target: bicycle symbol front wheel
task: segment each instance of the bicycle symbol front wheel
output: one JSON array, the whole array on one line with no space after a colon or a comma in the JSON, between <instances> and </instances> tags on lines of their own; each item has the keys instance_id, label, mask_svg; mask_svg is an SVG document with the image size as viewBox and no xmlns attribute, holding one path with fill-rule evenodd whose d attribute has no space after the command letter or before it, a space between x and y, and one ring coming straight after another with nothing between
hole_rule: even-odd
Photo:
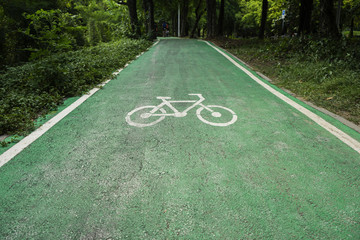
<instances>
[{"instance_id":1,"label":"bicycle symbol front wheel","mask_svg":"<svg viewBox=\"0 0 360 240\"><path fill-rule=\"evenodd\" d=\"M137 108L127 114L126 118L125 118L128 124L132 126L141 127L146 127L154 125L161 121L166 117L164 116L152 116L151 111L157 106L144 106ZM164 114L166 114L166 112L163 108L158 109Z\"/></svg>"},{"instance_id":2,"label":"bicycle symbol front wheel","mask_svg":"<svg viewBox=\"0 0 360 240\"><path fill-rule=\"evenodd\" d=\"M196 114L199 119L200 120L205 123L214 126L219 126L223 127L228 126L236 122L237 118L237 115L230 109L222 106L214 105L209 105L205 107L215 111L210 112L210 114L206 114L202 111L206 108L202 107L201 107L197 110ZM226 122L222 122L223 118ZM230 119L231 120L227 121L226 120Z\"/></svg>"}]
</instances>

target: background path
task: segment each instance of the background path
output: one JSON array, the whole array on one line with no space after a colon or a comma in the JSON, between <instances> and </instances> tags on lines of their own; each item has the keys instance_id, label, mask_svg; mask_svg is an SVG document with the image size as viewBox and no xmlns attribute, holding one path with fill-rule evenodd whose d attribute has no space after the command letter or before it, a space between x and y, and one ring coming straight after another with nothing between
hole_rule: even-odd
<instances>
[{"instance_id":1,"label":"background path","mask_svg":"<svg viewBox=\"0 0 360 240\"><path fill-rule=\"evenodd\" d=\"M360 204L359 153L294 108L285 103L261 86L206 43L194 40L172 40L163 40L126 68L114 79L36 141L0 169L0 239L117 239L121 238L138 239L172 239L176 238L199 239L358 239L360 235ZM186 117L168 117L153 126L141 128L129 125L125 119L129 112L141 106L156 105L161 103L156 96L167 96L177 100L197 100L189 93L200 93L205 98L204 105L219 105L231 109L237 116L237 121L226 127L211 126L199 120L196 114L197 108L190 110ZM360 139L359 134L329 118L329 120L355 139ZM233 116L224 111L221 118L214 118L203 109L204 118L220 122ZM173 105L180 109L186 109L192 103L179 103ZM148 120L134 114L132 119L139 122ZM168 114L171 108L163 107Z\"/></svg>"}]
</instances>

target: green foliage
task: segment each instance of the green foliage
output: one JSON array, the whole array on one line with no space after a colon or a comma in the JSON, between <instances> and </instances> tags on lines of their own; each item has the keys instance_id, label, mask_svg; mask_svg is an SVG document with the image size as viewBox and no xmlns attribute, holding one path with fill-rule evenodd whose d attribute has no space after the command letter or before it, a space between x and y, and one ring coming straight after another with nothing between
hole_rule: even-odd
<instances>
[{"instance_id":1,"label":"green foliage","mask_svg":"<svg viewBox=\"0 0 360 240\"><path fill-rule=\"evenodd\" d=\"M124 37L129 34L129 26L128 15L126 11L126 7L116 4L112 1L108 0L97 1L94 0L83 3L79 2L74 2L74 9L79 14L72 14L59 9L51 10L45 10L41 9L32 14L24 14L25 18L31 21L29 25L24 33L28 36L33 39L34 43L32 47L27 49L32 51L31 60L47 56L53 53L66 51L76 49L80 46L89 45L94 46L102 42L107 42ZM64 6L72 6L68 1Z\"/></svg>"},{"instance_id":2,"label":"green foliage","mask_svg":"<svg viewBox=\"0 0 360 240\"><path fill-rule=\"evenodd\" d=\"M226 2L225 0L225 4L224 23L224 32L226 36L231 36L233 35L236 23L236 14L241 11L241 6L235 2L237 2L237 0L227 0Z\"/></svg>"},{"instance_id":3,"label":"green foliage","mask_svg":"<svg viewBox=\"0 0 360 240\"><path fill-rule=\"evenodd\" d=\"M130 22L126 6L118 4L112 0L103 0L99 1L93 0L88 0L85 4L80 2L75 2L75 9L79 14L80 17L87 23L86 26L87 31L86 32L87 43L92 46L96 45L100 42L107 42L121 38L131 36L130 26Z\"/></svg>"},{"instance_id":4,"label":"green foliage","mask_svg":"<svg viewBox=\"0 0 360 240\"><path fill-rule=\"evenodd\" d=\"M30 20L30 24L24 33L34 40L35 46L37 48L29 48L28 50L32 51L31 59L37 59L57 52L61 52L71 50L75 47L81 45L81 36L83 34L84 28L79 25L79 18L68 13L64 13L60 10L50 10L46 11L42 9L32 14L26 14L24 15L26 19ZM76 36L80 36L78 39L79 42L76 41Z\"/></svg>"},{"instance_id":5,"label":"green foliage","mask_svg":"<svg viewBox=\"0 0 360 240\"><path fill-rule=\"evenodd\" d=\"M240 10L235 15L236 18L237 32L239 36L257 36L260 25L262 6L262 0L252 0L250 1L239 1ZM287 0L269 0L268 19L267 21L269 26L273 31L277 26L281 20L281 16L282 10L286 10L289 4Z\"/></svg>"},{"instance_id":6,"label":"green foliage","mask_svg":"<svg viewBox=\"0 0 360 240\"><path fill-rule=\"evenodd\" d=\"M0 1L0 19L0 36L0 46L2 45L4 49L1 49L0 56L0 69L3 69L5 65L15 65L21 62L27 61L30 55L29 51L24 50L27 48L39 48L33 44L35 44L33 40L24 34L27 28L29 21L24 16L24 14L32 14L41 9L49 10L51 9L55 9L57 5L57 1L38 0L34 1L24 0L13 0L9 1Z\"/></svg>"},{"instance_id":7,"label":"green foliage","mask_svg":"<svg viewBox=\"0 0 360 240\"><path fill-rule=\"evenodd\" d=\"M62 102L64 98L77 95L84 93L101 82L111 77L112 72L120 67L150 46L151 42L143 40L132 40L124 39L119 41L108 43L103 43L93 47L86 48L72 52L55 54L36 62L31 62L18 67L9 68L6 72L0 75L0 134L30 131L33 127L33 121L41 115L45 114Z\"/></svg>"},{"instance_id":8,"label":"green foliage","mask_svg":"<svg viewBox=\"0 0 360 240\"><path fill-rule=\"evenodd\" d=\"M316 39L310 38L286 38L282 39L261 41L256 39L238 41L226 46L231 46L231 51L255 67L260 71L268 75L275 80L275 84L288 89L308 100L339 114L360 125L360 78L358 77L360 72L360 44L357 40L345 39L338 41L332 41L328 39Z\"/></svg>"},{"instance_id":9,"label":"green foliage","mask_svg":"<svg viewBox=\"0 0 360 240\"><path fill-rule=\"evenodd\" d=\"M35 1L21 0L12 0L10 1L0 2L0 69L7 65L15 65L24 61L40 59L55 53L64 52L78 49L85 46L94 46L102 42L108 42L125 37L131 36L129 16L126 6L118 4L116 0L57 0L51 1L39 0Z\"/></svg>"},{"instance_id":10,"label":"green foliage","mask_svg":"<svg viewBox=\"0 0 360 240\"><path fill-rule=\"evenodd\" d=\"M356 19L356 25L359 26L360 20L360 0L343 0L343 10L344 10L346 14L344 14L345 20L347 23L348 25L351 18L355 17Z\"/></svg>"}]
</instances>

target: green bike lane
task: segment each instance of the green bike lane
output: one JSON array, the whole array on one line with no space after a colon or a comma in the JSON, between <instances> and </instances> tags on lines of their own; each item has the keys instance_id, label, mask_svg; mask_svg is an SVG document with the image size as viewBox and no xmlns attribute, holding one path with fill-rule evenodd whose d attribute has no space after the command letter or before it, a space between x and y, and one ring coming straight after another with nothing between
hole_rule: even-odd
<instances>
[{"instance_id":1,"label":"green bike lane","mask_svg":"<svg viewBox=\"0 0 360 240\"><path fill-rule=\"evenodd\" d=\"M358 239L360 235L360 183L359 174L360 154L294 108L282 101L253 80L207 44L200 40L162 40L121 72L118 76L0 169L0 239L7 239L259 239ZM203 105L218 105L232 110L238 118L233 124L222 127L212 126L199 120L196 107L188 111L185 117L166 116L162 121L148 127L138 127L129 125L126 118L131 111L142 106L158 106L161 102L157 96L170 96L174 100L199 100L192 93L201 94L205 99ZM205 108L200 115L211 122L228 122L233 116L225 110L220 118L214 118ZM144 119L136 112L130 116L134 122L143 123L159 118L154 116ZM360 139L359 133L335 123L355 139ZM192 103L172 103L177 109L186 109ZM169 106L162 110L171 113Z\"/></svg>"}]
</instances>

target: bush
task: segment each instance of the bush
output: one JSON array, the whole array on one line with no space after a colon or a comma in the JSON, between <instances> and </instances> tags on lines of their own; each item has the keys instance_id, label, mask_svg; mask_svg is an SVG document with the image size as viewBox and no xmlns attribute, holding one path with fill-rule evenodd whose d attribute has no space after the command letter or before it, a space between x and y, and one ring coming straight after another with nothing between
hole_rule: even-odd
<instances>
[{"instance_id":1,"label":"bush","mask_svg":"<svg viewBox=\"0 0 360 240\"><path fill-rule=\"evenodd\" d=\"M117 69L123 66L137 55L148 48L153 43L143 40L134 40L124 39L116 42L103 43L96 46L72 52L58 54L45 58L41 61L31 62L18 67L13 67L6 70L0 77L0 135L18 133L23 134L27 131L32 130L34 126L34 120L40 116L45 114L62 102L64 98L79 95L87 91L96 85L111 77L112 73Z\"/></svg>"},{"instance_id":2,"label":"bush","mask_svg":"<svg viewBox=\"0 0 360 240\"><path fill-rule=\"evenodd\" d=\"M41 9L32 14L24 14L25 19L31 20L29 26L24 32L29 38L33 40L34 44L31 48L26 49L32 52L30 59L38 59L56 52L62 52L71 50L85 42L81 37L84 33L85 29L79 25L80 20L77 16L73 16L69 13L64 13L60 10L48 10L48 11Z\"/></svg>"},{"instance_id":3,"label":"bush","mask_svg":"<svg viewBox=\"0 0 360 240\"><path fill-rule=\"evenodd\" d=\"M275 84L290 90L300 96L342 116L357 124L360 124L360 78L358 77L360 72L360 41L352 39L343 39L338 41L329 39L318 39L310 36L305 38L288 38L259 40L257 39L221 40L220 45L226 48L262 72L275 80Z\"/></svg>"}]
</instances>

